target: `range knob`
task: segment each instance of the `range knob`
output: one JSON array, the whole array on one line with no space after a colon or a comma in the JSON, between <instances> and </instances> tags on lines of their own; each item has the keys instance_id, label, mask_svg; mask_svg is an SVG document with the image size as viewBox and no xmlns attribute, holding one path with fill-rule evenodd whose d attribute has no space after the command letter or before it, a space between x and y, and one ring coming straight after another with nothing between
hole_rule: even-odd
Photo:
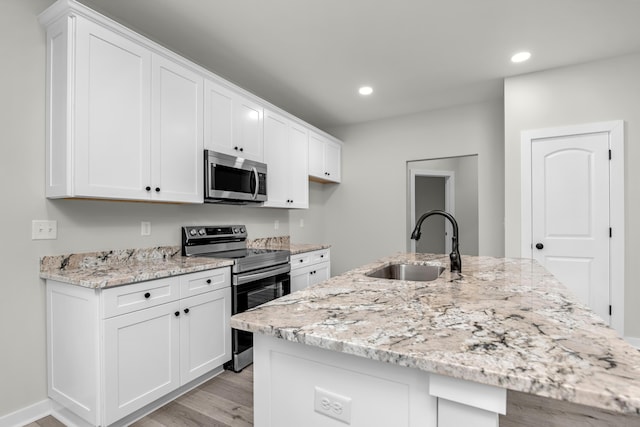
<instances>
[{"instance_id":1,"label":"range knob","mask_svg":"<svg viewBox=\"0 0 640 427\"><path fill-rule=\"evenodd\" d=\"M245 233L245 229L242 227L241 226L240 231L241 233Z\"/></svg>"},{"instance_id":2,"label":"range knob","mask_svg":"<svg viewBox=\"0 0 640 427\"><path fill-rule=\"evenodd\" d=\"M197 232L197 230L195 229L190 229L189 231L189 235L192 236L196 236Z\"/></svg>"},{"instance_id":3,"label":"range knob","mask_svg":"<svg viewBox=\"0 0 640 427\"><path fill-rule=\"evenodd\" d=\"M207 233L206 232L204 228L200 228L198 231L198 234L202 236L203 236Z\"/></svg>"},{"instance_id":4,"label":"range knob","mask_svg":"<svg viewBox=\"0 0 640 427\"><path fill-rule=\"evenodd\" d=\"M235 234L237 234L241 231L237 228L233 228L233 233Z\"/></svg>"}]
</instances>

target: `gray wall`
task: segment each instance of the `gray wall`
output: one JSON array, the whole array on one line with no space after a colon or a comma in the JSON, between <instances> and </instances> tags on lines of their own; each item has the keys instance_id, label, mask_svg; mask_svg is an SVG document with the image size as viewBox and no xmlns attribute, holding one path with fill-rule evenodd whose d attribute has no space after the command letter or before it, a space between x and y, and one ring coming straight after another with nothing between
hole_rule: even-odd
<instances>
[{"instance_id":1,"label":"gray wall","mask_svg":"<svg viewBox=\"0 0 640 427\"><path fill-rule=\"evenodd\" d=\"M326 239L332 243L332 272L339 273L395 252L406 250L407 241L406 220L407 216L406 161L413 160L478 154L479 240L479 254L500 256L504 254L503 206L503 114L502 101L498 99L488 102L417 114L373 122L330 129L331 133L344 141L343 156L342 184L333 189L325 200Z\"/></svg>"},{"instance_id":2,"label":"gray wall","mask_svg":"<svg viewBox=\"0 0 640 427\"><path fill-rule=\"evenodd\" d=\"M636 309L640 301L640 288L634 285L640 275L640 264L636 261L640 250L640 240L635 237L640 235L640 199L637 195L640 172L634 166L640 159L640 77L640 53L617 58L505 79L505 139L504 143L505 163L505 251L507 256L520 256L521 217L520 206L520 185L521 181L520 160L520 131L525 130L615 120L625 120L625 229L627 238L625 244L625 277L631 280L625 280L625 336L640 337L640 312Z\"/></svg>"}]
</instances>

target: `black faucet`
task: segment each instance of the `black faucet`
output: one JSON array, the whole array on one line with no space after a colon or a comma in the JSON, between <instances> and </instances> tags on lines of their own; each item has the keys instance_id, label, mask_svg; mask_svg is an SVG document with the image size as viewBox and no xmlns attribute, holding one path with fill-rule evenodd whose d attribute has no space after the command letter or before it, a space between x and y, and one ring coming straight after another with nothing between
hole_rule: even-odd
<instances>
[{"instance_id":1,"label":"black faucet","mask_svg":"<svg viewBox=\"0 0 640 427\"><path fill-rule=\"evenodd\" d=\"M453 228L452 245L452 252L450 253L451 271L460 274L461 272L461 257L458 246L458 224L454 217L448 212L441 210L432 210L425 213L419 218L411 235L411 239L418 241L420 239L421 235L420 229L423 222L427 217L434 215L439 215L448 219L451 223Z\"/></svg>"}]
</instances>

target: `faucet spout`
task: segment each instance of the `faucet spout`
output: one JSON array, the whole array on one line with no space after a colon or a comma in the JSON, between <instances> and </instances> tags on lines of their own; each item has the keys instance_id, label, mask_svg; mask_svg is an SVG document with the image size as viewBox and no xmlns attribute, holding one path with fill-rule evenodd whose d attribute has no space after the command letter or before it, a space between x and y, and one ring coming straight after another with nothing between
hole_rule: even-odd
<instances>
[{"instance_id":1,"label":"faucet spout","mask_svg":"<svg viewBox=\"0 0 640 427\"><path fill-rule=\"evenodd\" d=\"M460 274L462 263L459 251L458 236L458 224L454 217L448 212L441 210L432 210L425 213L419 218L411 235L411 239L418 241L421 236L421 226L425 219L433 215L437 215L445 217L451 223L453 228L452 245L452 252L450 253L451 271Z\"/></svg>"}]
</instances>

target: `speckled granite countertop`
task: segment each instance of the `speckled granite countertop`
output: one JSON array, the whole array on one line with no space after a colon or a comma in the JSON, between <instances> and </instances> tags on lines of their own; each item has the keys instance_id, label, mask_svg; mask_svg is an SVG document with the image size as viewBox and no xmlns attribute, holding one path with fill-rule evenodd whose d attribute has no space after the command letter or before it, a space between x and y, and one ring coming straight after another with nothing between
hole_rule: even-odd
<instances>
[{"instance_id":1,"label":"speckled granite countertop","mask_svg":"<svg viewBox=\"0 0 640 427\"><path fill-rule=\"evenodd\" d=\"M233 265L233 260L207 258L185 257L180 255L181 248L177 246L169 246L144 249L133 249L49 256L43 257L40 261L40 278L51 279L70 284L91 288L104 288L201 271Z\"/></svg>"},{"instance_id":2,"label":"speckled granite countertop","mask_svg":"<svg viewBox=\"0 0 640 427\"><path fill-rule=\"evenodd\" d=\"M279 236L277 237L272 237L255 239L247 242L249 247L258 248L289 250L292 255L324 249L330 248L330 245L318 244L310 244L290 243L290 236Z\"/></svg>"},{"instance_id":3,"label":"speckled granite countertop","mask_svg":"<svg viewBox=\"0 0 640 427\"><path fill-rule=\"evenodd\" d=\"M528 259L509 259L485 257L463 257L463 278L456 278L447 270L437 280L430 282L395 281L366 277L365 273L395 262L448 264L448 256L423 254L398 254L335 277L317 285L281 298L250 311L233 316L231 322L232 327L296 342L453 377L623 413L640 414L640 353L622 339L589 309L578 303L566 288L536 262Z\"/></svg>"}]
</instances>

